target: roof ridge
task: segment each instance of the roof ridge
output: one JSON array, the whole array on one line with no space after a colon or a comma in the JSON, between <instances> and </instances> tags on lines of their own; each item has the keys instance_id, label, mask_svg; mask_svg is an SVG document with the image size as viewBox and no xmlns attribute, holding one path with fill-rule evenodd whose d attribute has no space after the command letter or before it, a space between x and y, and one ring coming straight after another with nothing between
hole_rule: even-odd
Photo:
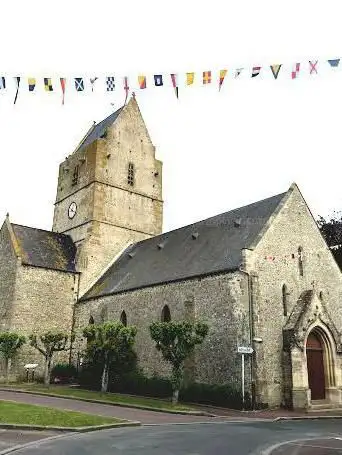
<instances>
[{"instance_id":1,"label":"roof ridge","mask_svg":"<svg viewBox=\"0 0 342 455\"><path fill-rule=\"evenodd\" d=\"M71 238L69 234L60 233L53 231L45 229L38 228L30 226L14 223L11 222L10 224L13 226L24 227L22 228L32 229L43 232L46 232L62 236Z\"/></svg>"},{"instance_id":2,"label":"roof ridge","mask_svg":"<svg viewBox=\"0 0 342 455\"><path fill-rule=\"evenodd\" d=\"M271 199L274 198L281 197L279 196L283 196L288 192L283 192L251 203L246 205L241 206L224 212L219 213L215 215L197 221L168 231L162 233L155 236L150 237L146 239L141 240L138 242L133 243L133 245L137 245L143 242L145 242L151 239L156 239L171 233L176 232L180 230L194 226L194 227L200 223L205 222L229 213L245 208L247 208L255 204L261 203Z\"/></svg>"}]
</instances>

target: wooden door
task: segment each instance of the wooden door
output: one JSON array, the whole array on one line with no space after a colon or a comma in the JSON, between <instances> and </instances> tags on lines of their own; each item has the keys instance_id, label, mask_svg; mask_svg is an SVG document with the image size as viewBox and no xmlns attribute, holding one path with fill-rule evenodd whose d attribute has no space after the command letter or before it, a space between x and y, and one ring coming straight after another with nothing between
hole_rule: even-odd
<instances>
[{"instance_id":1,"label":"wooden door","mask_svg":"<svg viewBox=\"0 0 342 455\"><path fill-rule=\"evenodd\" d=\"M325 381L324 370L323 353L323 349L321 341L315 334L311 333L308 338L306 350L307 358L307 363L308 377L309 387L311 390L311 400L319 400L325 398Z\"/></svg>"}]
</instances>

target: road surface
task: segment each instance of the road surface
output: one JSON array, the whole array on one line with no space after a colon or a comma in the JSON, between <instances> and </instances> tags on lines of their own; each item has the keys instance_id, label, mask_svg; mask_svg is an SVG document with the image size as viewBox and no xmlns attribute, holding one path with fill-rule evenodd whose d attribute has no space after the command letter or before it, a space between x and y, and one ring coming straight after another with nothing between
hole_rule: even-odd
<instances>
[{"instance_id":1,"label":"road surface","mask_svg":"<svg viewBox=\"0 0 342 455\"><path fill-rule=\"evenodd\" d=\"M342 419L323 419L322 420L280 421L276 422L264 421L252 421L236 423L230 422L179 424L146 425L134 428L121 428L83 434L70 434L54 439L39 441L28 447L12 452L16 455L91 455L230 455L337 455L342 454Z\"/></svg>"}]
</instances>

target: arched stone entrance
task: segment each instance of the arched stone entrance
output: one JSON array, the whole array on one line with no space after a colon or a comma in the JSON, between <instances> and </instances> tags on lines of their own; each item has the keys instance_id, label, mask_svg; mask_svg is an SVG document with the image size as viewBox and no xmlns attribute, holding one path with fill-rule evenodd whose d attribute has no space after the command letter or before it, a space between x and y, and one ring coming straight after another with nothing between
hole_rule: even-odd
<instances>
[{"instance_id":1,"label":"arched stone entrance","mask_svg":"<svg viewBox=\"0 0 342 455\"><path fill-rule=\"evenodd\" d=\"M331 391L336 387L335 368L335 354L336 347L331 335L327 329L321 325L317 325L310 330L306 342L306 354L307 368L308 384L311 394L311 401L328 399L326 400L331 401Z\"/></svg>"},{"instance_id":2,"label":"arched stone entrance","mask_svg":"<svg viewBox=\"0 0 342 455\"><path fill-rule=\"evenodd\" d=\"M328 407L334 407L342 405L342 348L341 337L323 301L319 299L313 290L303 292L292 310L283 330L284 351L283 360L284 388L284 402L296 409L309 408L318 404L316 400L324 400L324 404Z\"/></svg>"},{"instance_id":3,"label":"arched stone entrance","mask_svg":"<svg viewBox=\"0 0 342 455\"><path fill-rule=\"evenodd\" d=\"M312 331L309 335L307 340L306 349L307 362L308 380L309 388L311 391L311 400L320 400L325 399L325 377L323 355L323 346L319 334Z\"/></svg>"}]
</instances>

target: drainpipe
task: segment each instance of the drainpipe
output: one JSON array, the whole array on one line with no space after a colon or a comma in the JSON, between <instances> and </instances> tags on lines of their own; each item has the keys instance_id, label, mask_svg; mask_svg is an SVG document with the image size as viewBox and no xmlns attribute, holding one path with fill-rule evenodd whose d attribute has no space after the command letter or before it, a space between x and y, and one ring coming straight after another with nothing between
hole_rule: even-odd
<instances>
[{"instance_id":1,"label":"drainpipe","mask_svg":"<svg viewBox=\"0 0 342 455\"><path fill-rule=\"evenodd\" d=\"M254 312L252 286L252 278L249 272L245 271L240 266L239 271L247 276L248 290L249 312L249 331L250 345L253 349L253 354L250 355L250 366L251 388L251 400L252 410L256 409L255 408L255 389L254 366L255 347L254 340Z\"/></svg>"},{"instance_id":2,"label":"drainpipe","mask_svg":"<svg viewBox=\"0 0 342 455\"><path fill-rule=\"evenodd\" d=\"M75 321L76 305L78 301L79 297L80 283L80 273L76 273L78 274L73 276L75 277L78 276L77 285L77 289L76 296L74 296L73 312L72 316L72 320L71 335L73 334L75 325ZM69 364L70 366L72 362L72 357L73 343L74 342L70 341Z\"/></svg>"}]
</instances>

